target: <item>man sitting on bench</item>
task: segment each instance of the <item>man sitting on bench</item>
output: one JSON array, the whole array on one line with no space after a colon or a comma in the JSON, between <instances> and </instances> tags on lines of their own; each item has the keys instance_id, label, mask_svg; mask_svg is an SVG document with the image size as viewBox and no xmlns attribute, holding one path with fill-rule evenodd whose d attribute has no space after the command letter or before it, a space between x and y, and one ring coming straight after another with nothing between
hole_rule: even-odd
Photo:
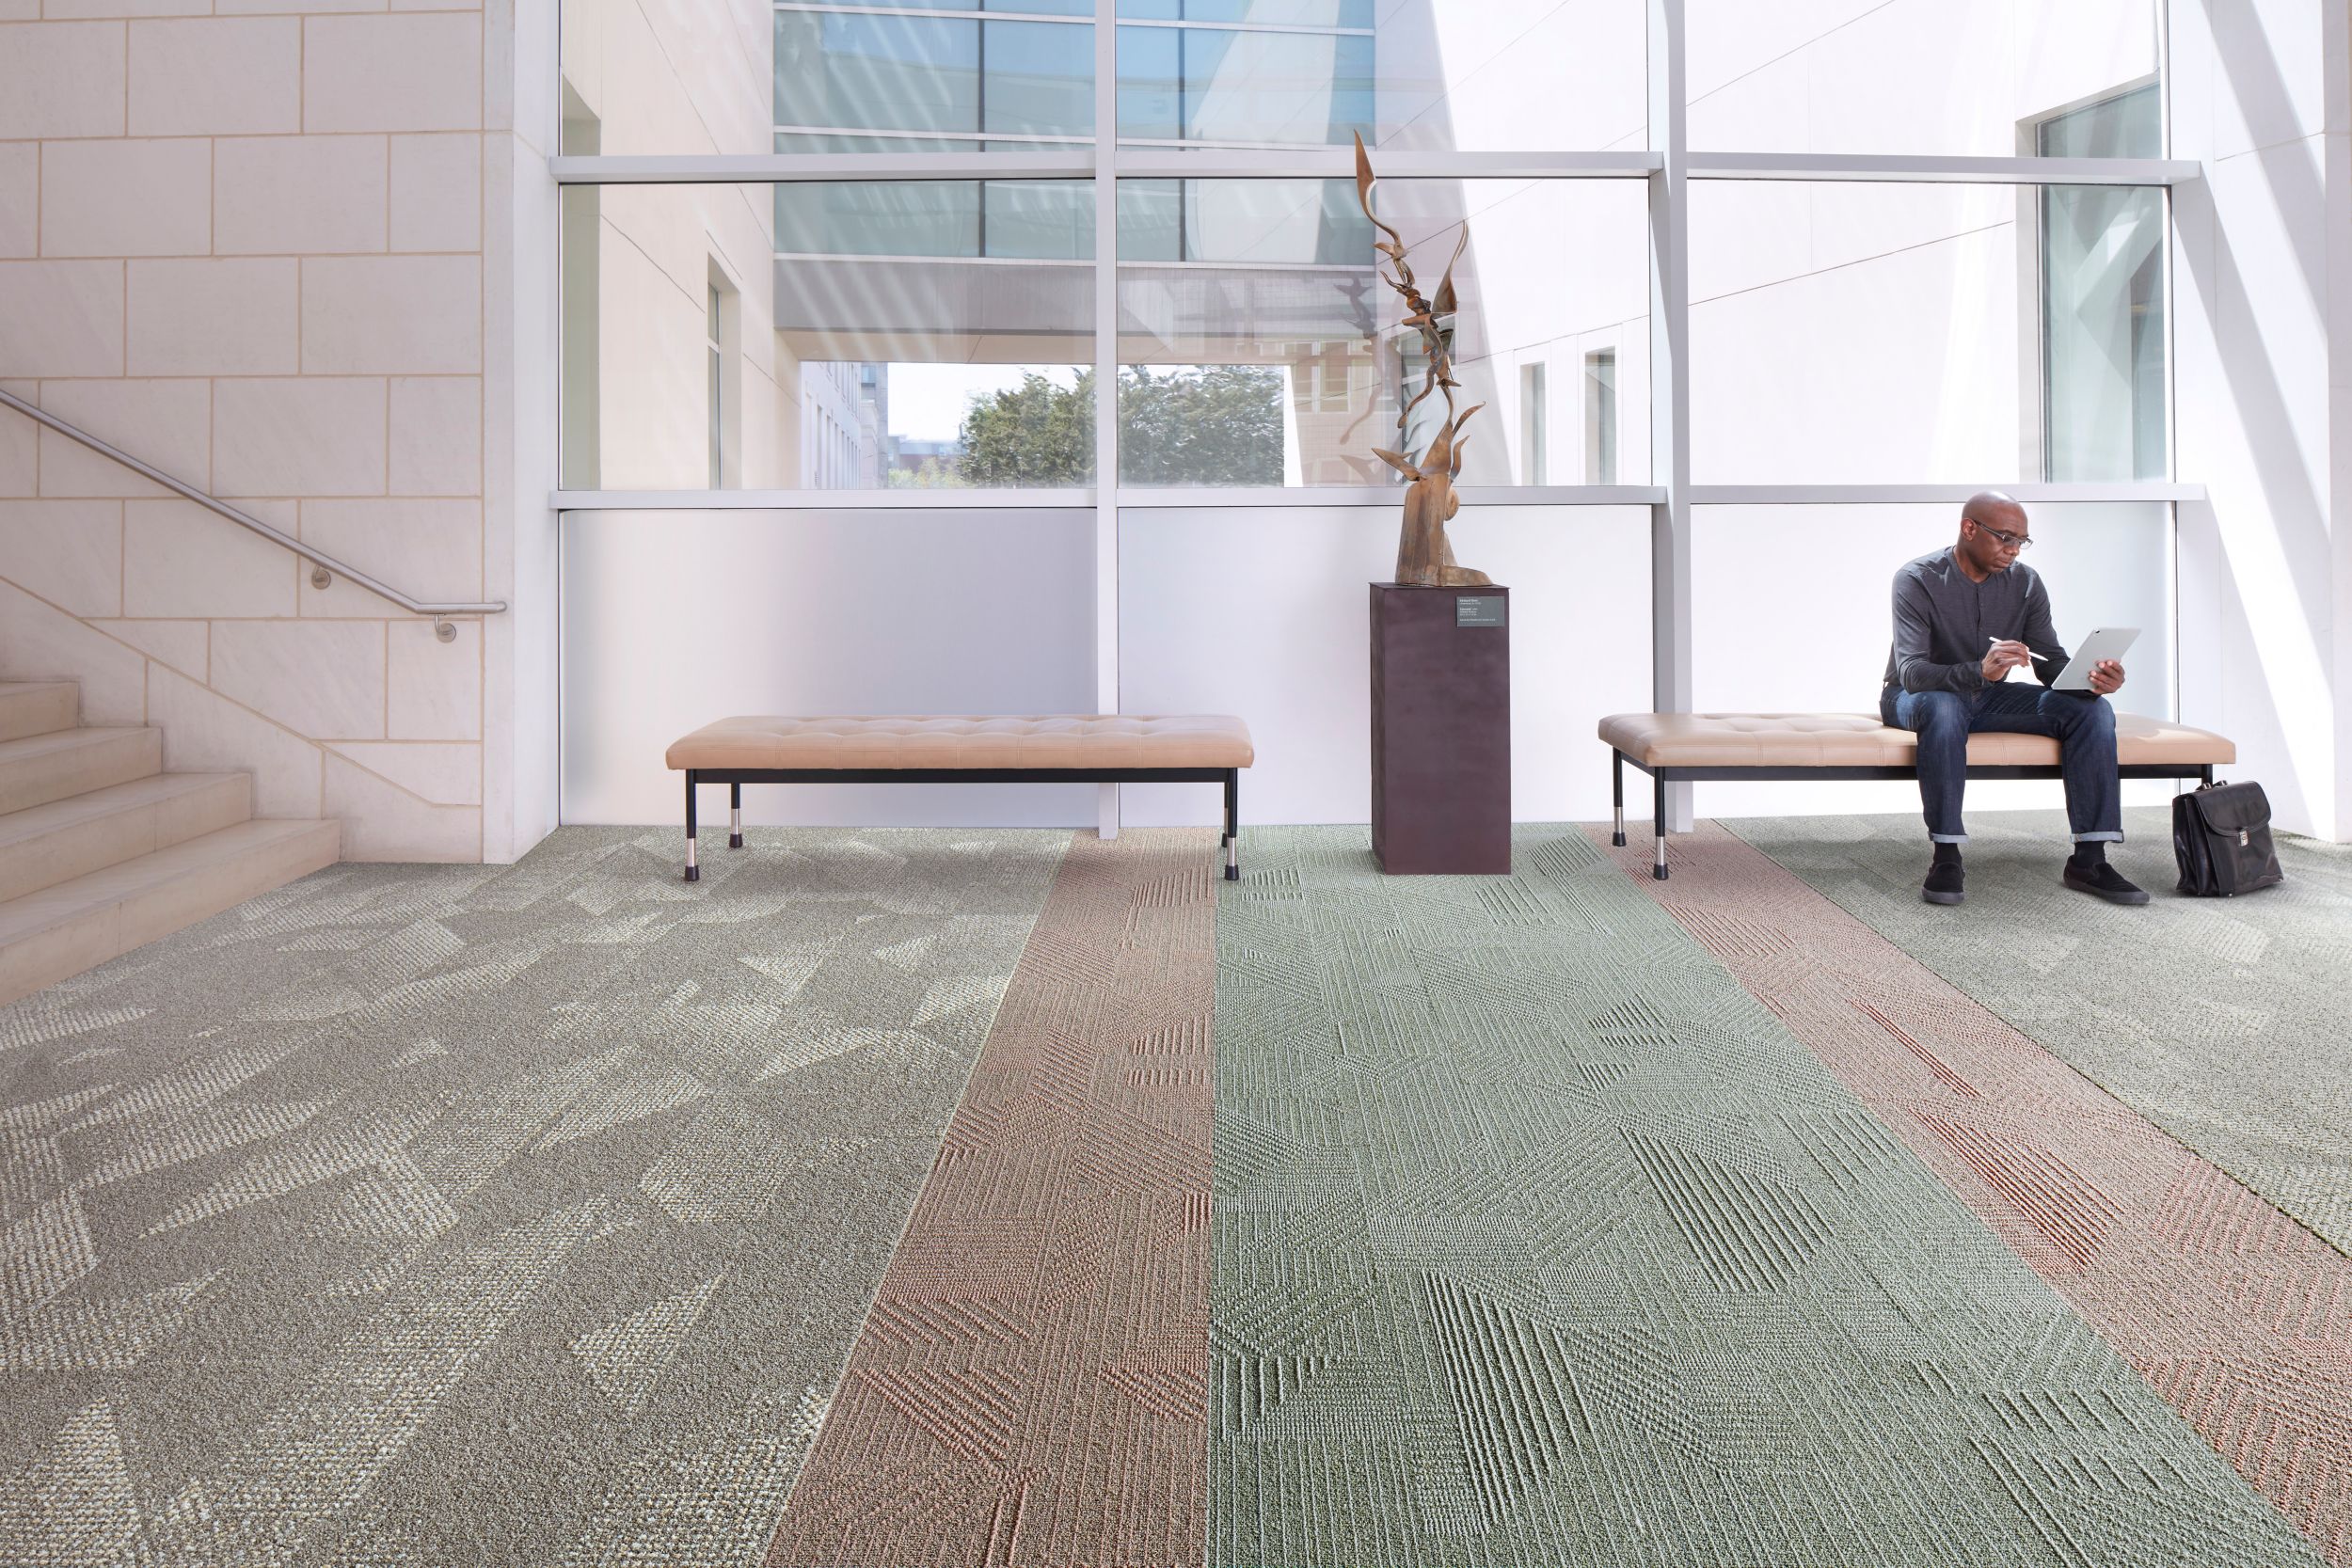
<instances>
[{"instance_id":1,"label":"man sitting on bench","mask_svg":"<svg viewBox=\"0 0 2352 1568\"><path fill-rule=\"evenodd\" d=\"M2025 509L2006 494L1987 490L1966 501L1956 544L1900 567L1893 581L1894 637L1880 705L1883 721L1918 734L1915 764L1933 856L1921 895L1926 902L1954 906L1963 901L1962 807L1969 734L1979 731L2024 733L2058 738L2074 848L2062 873L2065 885L2120 904L2146 904L2150 896L2106 863L2105 845L2122 840L2114 710L2105 699L2125 680L2121 662L2102 659L2090 673L2090 696L2050 689L2070 659L2054 632L2048 595L2039 576L2017 558L2030 544ZM2030 663L2042 685L2008 682L2009 672Z\"/></svg>"}]
</instances>

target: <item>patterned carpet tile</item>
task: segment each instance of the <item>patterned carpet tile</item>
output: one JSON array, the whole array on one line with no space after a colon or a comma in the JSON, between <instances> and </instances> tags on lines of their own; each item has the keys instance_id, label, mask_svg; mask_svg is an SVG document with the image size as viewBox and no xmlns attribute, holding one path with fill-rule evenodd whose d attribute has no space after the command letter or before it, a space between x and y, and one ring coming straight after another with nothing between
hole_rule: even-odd
<instances>
[{"instance_id":1,"label":"patterned carpet tile","mask_svg":"<svg viewBox=\"0 0 2352 1568\"><path fill-rule=\"evenodd\" d=\"M0 1563L573 1568L642 1563L755 1564L1051 882L1069 835L1060 832L754 832L749 849L711 854L699 885L677 879L675 832L568 828L513 868L338 865L0 1010Z\"/></svg>"},{"instance_id":2,"label":"patterned carpet tile","mask_svg":"<svg viewBox=\"0 0 2352 1568\"><path fill-rule=\"evenodd\" d=\"M1199 1564L1204 1529L1208 1329L1207 1239L1216 962L1213 842L1201 832L1163 831L1073 840L872 1308L776 1535L770 1568L1142 1568Z\"/></svg>"},{"instance_id":3,"label":"patterned carpet tile","mask_svg":"<svg viewBox=\"0 0 2352 1568\"><path fill-rule=\"evenodd\" d=\"M2312 1564L2309 1544L1692 935L1575 830L1524 829L1512 879L1381 878L1359 829L1260 830L1245 880L1223 891L1218 922L1216 1203L1210 1231L1208 1561L1235 1568L1568 1564ZM2053 1165L2034 1167L2057 1237L2097 1253L2102 1170L2083 1189ZM1801 973L1806 939L1750 921L1729 939Z\"/></svg>"},{"instance_id":4,"label":"patterned carpet tile","mask_svg":"<svg viewBox=\"0 0 2352 1568\"><path fill-rule=\"evenodd\" d=\"M1780 1018L1922 1163L1937 1174L2334 1564L2352 1563L2352 1261L1747 844L1710 825L1677 846L1672 879L1651 879L1648 840L1613 852L1620 864ZM2011 1401L2007 1417L2025 1425L2105 1419L2105 1411L2047 1394ZM2095 995L2131 984L2129 974L2082 974L2076 983ZM1847 1155L1829 1153L1824 1171L1845 1167Z\"/></svg>"},{"instance_id":5,"label":"patterned carpet tile","mask_svg":"<svg viewBox=\"0 0 2352 1568\"><path fill-rule=\"evenodd\" d=\"M2352 848L2282 835L2277 840L2285 883L2238 899L2177 897L2169 809L2134 809L2110 860L2155 896L2149 907L2112 907L2062 887L2058 875L2067 841L2061 813L1975 813L1966 855L1968 902L1957 909L1928 906L1916 895L1927 855L1916 817L1891 816L1739 820L1724 825L1936 974L2342 1250L2352 1255L2352 1078L2344 1054L2352 1022Z\"/></svg>"}]
</instances>

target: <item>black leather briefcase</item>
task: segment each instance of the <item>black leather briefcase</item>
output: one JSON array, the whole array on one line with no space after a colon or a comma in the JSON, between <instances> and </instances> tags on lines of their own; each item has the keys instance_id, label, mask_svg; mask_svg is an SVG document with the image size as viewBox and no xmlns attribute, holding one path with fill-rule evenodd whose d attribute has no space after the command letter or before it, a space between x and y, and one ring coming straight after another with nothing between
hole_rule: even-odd
<instances>
[{"instance_id":1,"label":"black leather briefcase","mask_svg":"<svg viewBox=\"0 0 2352 1568\"><path fill-rule=\"evenodd\" d=\"M2179 892L2195 896L2231 896L2279 883L2284 879L2274 850L2267 799L2259 784L2220 782L2175 797L2173 804L2173 837L2180 872Z\"/></svg>"}]
</instances>

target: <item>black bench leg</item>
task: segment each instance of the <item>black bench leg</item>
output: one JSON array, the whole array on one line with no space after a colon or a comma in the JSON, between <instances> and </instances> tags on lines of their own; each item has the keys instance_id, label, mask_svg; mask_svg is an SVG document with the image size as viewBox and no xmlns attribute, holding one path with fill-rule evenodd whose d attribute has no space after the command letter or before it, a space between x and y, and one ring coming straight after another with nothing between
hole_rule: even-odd
<instances>
[{"instance_id":1,"label":"black bench leg","mask_svg":"<svg viewBox=\"0 0 2352 1568\"><path fill-rule=\"evenodd\" d=\"M730 784L731 828L728 846L732 850L743 847L741 811L741 784L739 781Z\"/></svg>"},{"instance_id":2,"label":"black bench leg","mask_svg":"<svg viewBox=\"0 0 2352 1568\"><path fill-rule=\"evenodd\" d=\"M1655 879L1666 879L1669 874L1667 861L1667 812L1666 781L1661 771L1654 776L1655 827L1655 861L1653 874Z\"/></svg>"},{"instance_id":3,"label":"black bench leg","mask_svg":"<svg viewBox=\"0 0 2352 1568\"><path fill-rule=\"evenodd\" d=\"M684 880L698 881L700 875L697 858L697 794L698 775L694 769L687 769L685 776L685 804L686 853Z\"/></svg>"},{"instance_id":4,"label":"black bench leg","mask_svg":"<svg viewBox=\"0 0 2352 1568\"><path fill-rule=\"evenodd\" d=\"M1238 880L1240 877L1238 858L1238 769L1228 769L1224 782L1224 828L1222 845L1226 852L1225 879L1229 880Z\"/></svg>"},{"instance_id":5,"label":"black bench leg","mask_svg":"<svg viewBox=\"0 0 2352 1568\"><path fill-rule=\"evenodd\" d=\"M1613 846L1626 847L1624 784L1624 758L1622 752L1613 748Z\"/></svg>"}]
</instances>

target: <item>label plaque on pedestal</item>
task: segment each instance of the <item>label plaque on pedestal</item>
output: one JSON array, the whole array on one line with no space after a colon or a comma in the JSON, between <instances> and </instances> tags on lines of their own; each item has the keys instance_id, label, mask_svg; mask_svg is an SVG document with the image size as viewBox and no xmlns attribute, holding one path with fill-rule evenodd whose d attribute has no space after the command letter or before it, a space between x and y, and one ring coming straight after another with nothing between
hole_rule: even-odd
<instances>
[{"instance_id":1,"label":"label plaque on pedestal","mask_svg":"<svg viewBox=\"0 0 2352 1568\"><path fill-rule=\"evenodd\" d=\"M1511 788L1508 588L1491 585L1455 589L1374 583L1371 587L1372 832L1375 859L1391 874L1507 874L1511 869Z\"/></svg>"}]
</instances>

